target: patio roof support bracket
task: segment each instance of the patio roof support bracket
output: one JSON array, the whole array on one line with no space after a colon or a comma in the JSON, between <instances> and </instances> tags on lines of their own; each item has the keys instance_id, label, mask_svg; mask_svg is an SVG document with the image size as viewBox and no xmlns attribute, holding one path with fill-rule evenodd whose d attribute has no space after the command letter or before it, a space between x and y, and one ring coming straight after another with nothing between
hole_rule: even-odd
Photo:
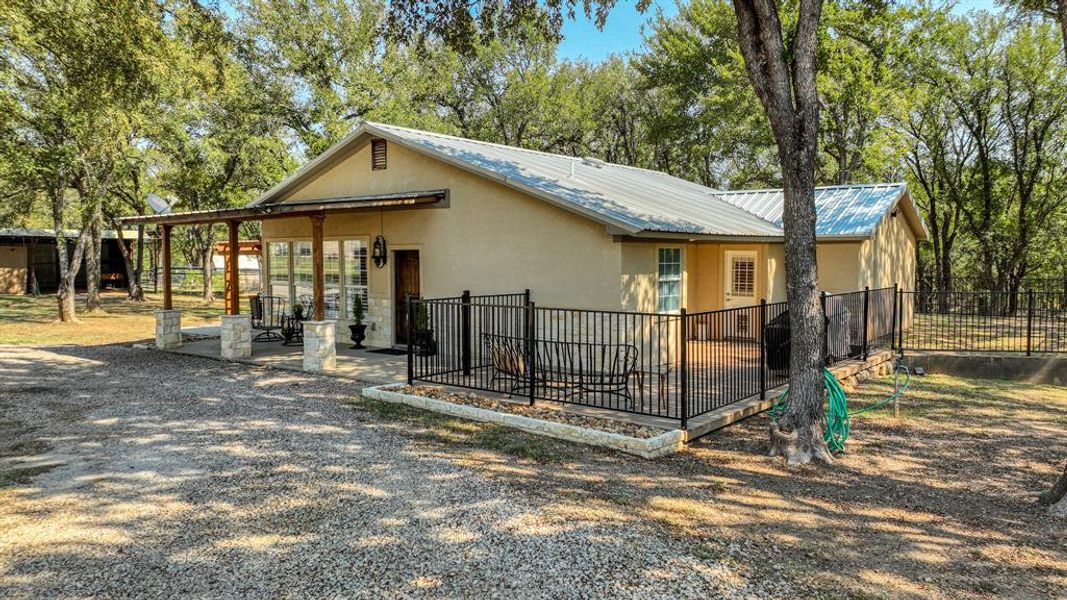
<instances>
[{"instance_id":1,"label":"patio roof support bracket","mask_svg":"<svg viewBox=\"0 0 1067 600\"><path fill-rule=\"evenodd\" d=\"M323 239L323 226L326 214L318 213L310 217L312 226L313 297L313 320L318 321L323 321L325 317L324 308L324 262Z\"/></svg>"},{"instance_id":2,"label":"patio roof support bracket","mask_svg":"<svg viewBox=\"0 0 1067 600\"><path fill-rule=\"evenodd\" d=\"M226 313L231 316L240 314L239 266L239 244L238 237L240 221L228 221L229 248L226 265Z\"/></svg>"}]
</instances>

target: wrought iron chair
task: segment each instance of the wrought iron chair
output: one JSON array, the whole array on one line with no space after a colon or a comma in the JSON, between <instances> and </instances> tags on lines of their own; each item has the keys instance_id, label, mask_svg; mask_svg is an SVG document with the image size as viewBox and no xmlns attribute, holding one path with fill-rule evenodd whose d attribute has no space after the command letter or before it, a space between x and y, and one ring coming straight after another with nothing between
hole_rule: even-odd
<instances>
[{"instance_id":1,"label":"wrought iron chair","mask_svg":"<svg viewBox=\"0 0 1067 600\"><path fill-rule=\"evenodd\" d=\"M283 341L283 336L276 332L282 328L283 322L283 316L286 302L282 297L268 295L264 296L259 295L251 297L251 321L252 329L261 332L252 339L257 342Z\"/></svg>"},{"instance_id":2,"label":"wrought iron chair","mask_svg":"<svg viewBox=\"0 0 1067 600\"><path fill-rule=\"evenodd\" d=\"M299 304L303 307L304 315L308 318L312 318L314 311L314 305L313 296L309 294L300 294L297 298Z\"/></svg>"}]
</instances>

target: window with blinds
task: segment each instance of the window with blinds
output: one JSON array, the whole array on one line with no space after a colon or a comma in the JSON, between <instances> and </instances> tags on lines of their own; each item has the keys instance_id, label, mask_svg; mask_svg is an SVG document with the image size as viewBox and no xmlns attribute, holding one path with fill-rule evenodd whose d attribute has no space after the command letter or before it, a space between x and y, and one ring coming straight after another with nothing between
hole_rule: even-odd
<instances>
[{"instance_id":1,"label":"window with blinds","mask_svg":"<svg viewBox=\"0 0 1067 600\"><path fill-rule=\"evenodd\" d=\"M731 291L734 297L755 297L755 258L746 256L736 256L732 258L732 279Z\"/></svg>"},{"instance_id":2,"label":"window with blinds","mask_svg":"<svg viewBox=\"0 0 1067 600\"><path fill-rule=\"evenodd\" d=\"M371 141L372 170L383 170L387 168L387 145L386 140L376 139Z\"/></svg>"}]
</instances>

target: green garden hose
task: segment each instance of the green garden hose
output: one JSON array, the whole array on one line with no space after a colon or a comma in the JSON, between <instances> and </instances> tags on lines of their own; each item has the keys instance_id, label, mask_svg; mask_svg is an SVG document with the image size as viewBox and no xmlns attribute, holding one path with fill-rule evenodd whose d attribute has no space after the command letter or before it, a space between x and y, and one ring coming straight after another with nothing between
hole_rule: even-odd
<instances>
[{"instance_id":1,"label":"green garden hose","mask_svg":"<svg viewBox=\"0 0 1067 600\"><path fill-rule=\"evenodd\" d=\"M828 447L832 452L842 451L850 431L850 417L881 408L902 397L910 384L910 371L904 365L897 365L894 376L894 393L885 399L850 413L847 407L847 399L840 383L828 369L824 369L823 374L824 386L827 393L828 404L825 415L826 425L824 437ZM788 397L788 387L768 411L772 419L776 420L784 413ZM900 378L903 373L904 381L901 385Z\"/></svg>"}]
</instances>

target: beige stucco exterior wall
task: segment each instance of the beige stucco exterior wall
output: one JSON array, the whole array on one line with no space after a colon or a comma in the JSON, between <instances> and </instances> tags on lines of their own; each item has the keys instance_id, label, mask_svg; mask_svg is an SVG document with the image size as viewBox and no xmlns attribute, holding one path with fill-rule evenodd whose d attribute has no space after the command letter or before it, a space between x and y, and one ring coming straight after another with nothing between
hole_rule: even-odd
<instances>
[{"instance_id":1,"label":"beige stucco exterior wall","mask_svg":"<svg viewBox=\"0 0 1067 600\"><path fill-rule=\"evenodd\" d=\"M27 265L27 248L23 246L0 246L0 294L24 294L28 274Z\"/></svg>"},{"instance_id":2,"label":"beige stucco exterior wall","mask_svg":"<svg viewBox=\"0 0 1067 600\"><path fill-rule=\"evenodd\" d=\"M673 243L668 240L658 241L645 241L627 240L622 243L622 309L643 312L655 312L657 304L657 266L659 248L681 248L683 260L683 306L689 313L722 309L724 300L724 263L726 251L756 251L758 264L756 299L765 298L770 302L785 300L784 255L781 244L751 243Z\"/></svg>"},{"instance_id":3,"label":"beige stucco exterior wall","mask_svg":"<svg viewBox=\"0 0 1067 600\"><path fill-rule=\"evenodd\" d=\"M904 217L899 212L896 217L887 215L877 227L872 238L864 242L860 250L861 280L872 288L890 287L898 283L904 290L915 290L916 262L916 239L914 233Z\"/></svg>"},{"instance_id":4,"label":"beige stucco exterior wall","mask_svg":"<svg viewBox=\"0 0 1067 600\"><path fill-rule=\"evenodd\" d=\"M324 223L324 236L328 239L385 236L390 251L409 249L420 250L421 290L426 297L458 295L464 288L476 293L520 292L529 287L538 305L619 310L621 257L620 247L600 224L396 144L388 144L388 169L371 171L369 143L286 198L285 202L369 194L449 189L449 207L330 215ZM392 344L393 282L393 257L383 269L368 265L369 311L368 343L376 345ZM263 242L310 239L310 219L300 218L263 221Z\"/></svg>"}]
</instances>

